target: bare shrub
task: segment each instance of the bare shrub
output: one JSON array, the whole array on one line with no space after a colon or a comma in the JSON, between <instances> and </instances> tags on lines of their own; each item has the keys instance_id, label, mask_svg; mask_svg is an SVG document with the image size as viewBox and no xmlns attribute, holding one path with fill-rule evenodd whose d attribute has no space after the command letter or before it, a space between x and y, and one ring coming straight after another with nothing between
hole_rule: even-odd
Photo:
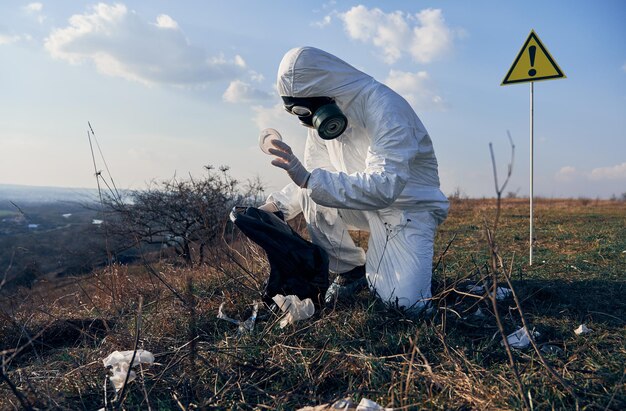
<instances>
[{"instance_id":1,"label":"bare shrub","mask_svg":"<svg viewBox=\"0 0 626 411\"><path fill-rule=\"evenodd\" d=\"M186 264L204 261L207 246L217 243L221 239L229 211L235 204L246 203L253 205L258 204L263 190L260 181L250 182L240 191L239 182L230 176L228 167L220 167L217 172L212 166L205 166L206 175L198 179L192 177L182 180L176 177L155 184L145 190L131 192L125 201L111 194L105 196L103 201L109 217L106 223L111 234L119 238L126 238L129 247L141 244L158 244L173 248Z\"/></svg>"}]
</instances>

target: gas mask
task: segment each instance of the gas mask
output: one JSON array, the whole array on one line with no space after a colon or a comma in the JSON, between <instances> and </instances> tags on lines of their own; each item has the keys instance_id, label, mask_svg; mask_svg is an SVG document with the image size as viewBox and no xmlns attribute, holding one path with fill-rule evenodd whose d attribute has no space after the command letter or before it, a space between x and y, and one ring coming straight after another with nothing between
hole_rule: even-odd
<instances>
[{"instance_id":1,"label":"gas mask","mask_svg":"<svg viewBox=\"0 0 626 411\"><path fill-rule=\"evenodd\" d=\"M292 97L282 96L285 110L291 114L296 115L299 119L302 125L311 128L315 128L322 139L329 140L337 138L344 132L347 127L348 122L347 118L332 98L328 97Z\"/></svg>"}]
</instances>

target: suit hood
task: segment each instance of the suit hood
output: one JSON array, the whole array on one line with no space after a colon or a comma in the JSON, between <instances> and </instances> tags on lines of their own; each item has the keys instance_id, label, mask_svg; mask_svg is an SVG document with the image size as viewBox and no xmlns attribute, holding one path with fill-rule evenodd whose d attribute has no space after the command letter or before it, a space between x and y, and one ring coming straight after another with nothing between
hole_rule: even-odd
<instances>
[{"instance_id":1,"label":"suit hood","mask_svg":"<svg viewBox=\"0 0 626 411\"><path fill-rule=\"evenodd\" d=\"M326 96L334 98L341 102L347 103L353 100L364 87L374 81L372 77L358 70L349 64L335 56L322 50L312 47L299 47L288 51L284 56L280 64L277 76L277 90L281 96L302 97L315 97Z\"/></svg>"}]
</instances>

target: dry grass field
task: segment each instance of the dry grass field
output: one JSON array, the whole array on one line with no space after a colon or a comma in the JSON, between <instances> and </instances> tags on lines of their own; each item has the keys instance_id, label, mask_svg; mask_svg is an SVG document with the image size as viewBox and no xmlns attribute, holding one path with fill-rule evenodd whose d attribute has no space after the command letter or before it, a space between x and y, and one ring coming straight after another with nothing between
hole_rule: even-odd
<instances>
[{"instance_id":1,"label":"dry grass field","mask_svg":"<svg viewBox=\"0 0 626 411\"><path fill-rule=\"evenodd\" d=\"M221 303L229 315L244 320L250 315L252 303L259 298L268 267L261 251L236 233L227 233L228 245L213 249L209 264L188 269L163 260L150 266L114 266L82 277L37 284L31 288L0 295L1 409L130 409L197 409L288 410L332 402L343 397L367 398L394 409L547 409L626 410L626 203L615 201L569 200L536 200L534 264L528 265L528 200L504 199L496 241L503 266L498 273L498 282L506 286L506 275L510 279L526 323L538 333L535 347L508 352L502 345L502 332L509 334L523 325L518 305L512 297L497 302L498 323L489 297L467 295L467 283L489 282L492 277L491 251L486 239L485 224L493 224L495 200L454 200L449 218L439 229L435 250L433 313L417 320L385 307L365 291L348 303L327 308L308 319L280 329L277 316L261 306L253 333L238 335L236 325L216 318ZM114 350L132 350L135 346L155 353L156 363L142 368L121 399L116 399L101 360ZM584 322L593 332L577 336L573 330ZM472 315L479 306L485 317ZM357 239L364 242L366 235L359 233Z\"/></svg>"}]
</instances>

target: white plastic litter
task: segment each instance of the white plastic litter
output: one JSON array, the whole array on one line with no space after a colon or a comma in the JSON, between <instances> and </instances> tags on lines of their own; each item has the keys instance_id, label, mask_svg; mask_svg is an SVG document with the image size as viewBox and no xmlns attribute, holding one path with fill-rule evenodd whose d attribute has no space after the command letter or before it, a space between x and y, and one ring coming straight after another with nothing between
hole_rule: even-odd
<instances>
[{"instance_id":1,"label":"white plastic litter","mask_svg":"<svg viewBox=\"0 0 626 411\"><path fill-rule=\"evenodd\" d=\"M223 308L225 304L224 302L219 306L217 318L230 322L234 324L238 325L238 335L249 334L254 330L254 327L257 316L259 302L253 304L253 311L251 315L247 320L243 321L238 320L231 318L225 314L224 315Z\"/></svg>"},{"instance_id":2,"label":"white plastic litter","mask_svg":"<svg viewBox=\"0 0 626 411\"><path fill-rule=\"evenodd\" d=\"M581 324L579 327L574 330L575 334L578 335L582 335L587 334L592 332L592 330L588 328L585 324Z\"/></svg>"},{"instance_id":3,"label":"white plastic litter","mask_svg":"<svg viewBox=\"0 0 626 411\"><path fill-rule=\"evenodd\" d=\"M500 301L509 297L512 293L511 289L504 287L496 287L496 300ZM467 289L469 293L480 295L485 293L485 286L479 285L468 285Z\"/></svg>"},{"instance_id":4,"label":"white plastic litter","mask_svg":"<svg viewBox=\"0 0 626 411\"><path fill-rule=\"evenodd\" d=\"M381 406L377 403L366 398L361 399L360 403L356 404L349 398L345 398L337 401L332 404L325 404L317 406L309 406L297 409L297 411L393 411L393 408L386 408Z\"/></svg>"},{"instance_id":5,"label":"white plastic litter","mask_svg":"<svg viewBox=\"0 0 626 411\"><path fill-rule=\"evenodd\" d=\"M524 326L508 336L507 335L507 340L510 347L516 349L523 349L527 348L530 344L530 340L528 332ZM533 330L533 337L535 338L539 337L539 333Z\"/></svg>"},{"instance_id":6,"label":"white plastic litter","mask_svg":"<svg viewBox=\"0 0 626 411\"><path fill-rule=\"evenodd\" d=\"M381 406L377 403L366 398L363 398L359 403L356 408L356 411L383 411L392 410L392 408L385 408Z\"/></svg>"},{"instance_id":7,"label":"white plastic litter","mask_svg":"<svg viewBox=\"0 0 626 411\"><path fill-rule=\"evenodd\" d=\"M302 301L295 295L284 296L277 293L272 299L282 311L286 313L285 317L280 322L280 327L283 328L289 324L299 320L303 320L311 317L316 312L311 298L307 298Z\"/></svg>"},{"instance_id":8,"label":"white plastic litter","mask_svg":"<svg viewBox=\"0 0 626 411\"><path fill-rule=\"evenodd\" d=\"M259 137L259 145L262 151L267 154L270 154L269 149L273 147L272 140L277 140L282 141L282 137L278 131L272 128L266 128L260 132Z\"/></svg>"},{"instance_id":9,"label":"white plastic litter","mask_svg":"<svg viewBox=\"0 0 626 411\"><path fill-rule=\"evenodd\" d=\"M105 368L112 367L112 371L113 375L109 378L117 391L121 389L123 385L130 367L130 362L133 355L133 350L127 351L114 351L106 358L103 361ZM154 355L150 352L139 348L136 353L133 362L133 366L140 364L152 364L154 361ZM130 382L134 380L136 376L135 372L131 370L127 381Z\"/></svg>"}]
</instances>

